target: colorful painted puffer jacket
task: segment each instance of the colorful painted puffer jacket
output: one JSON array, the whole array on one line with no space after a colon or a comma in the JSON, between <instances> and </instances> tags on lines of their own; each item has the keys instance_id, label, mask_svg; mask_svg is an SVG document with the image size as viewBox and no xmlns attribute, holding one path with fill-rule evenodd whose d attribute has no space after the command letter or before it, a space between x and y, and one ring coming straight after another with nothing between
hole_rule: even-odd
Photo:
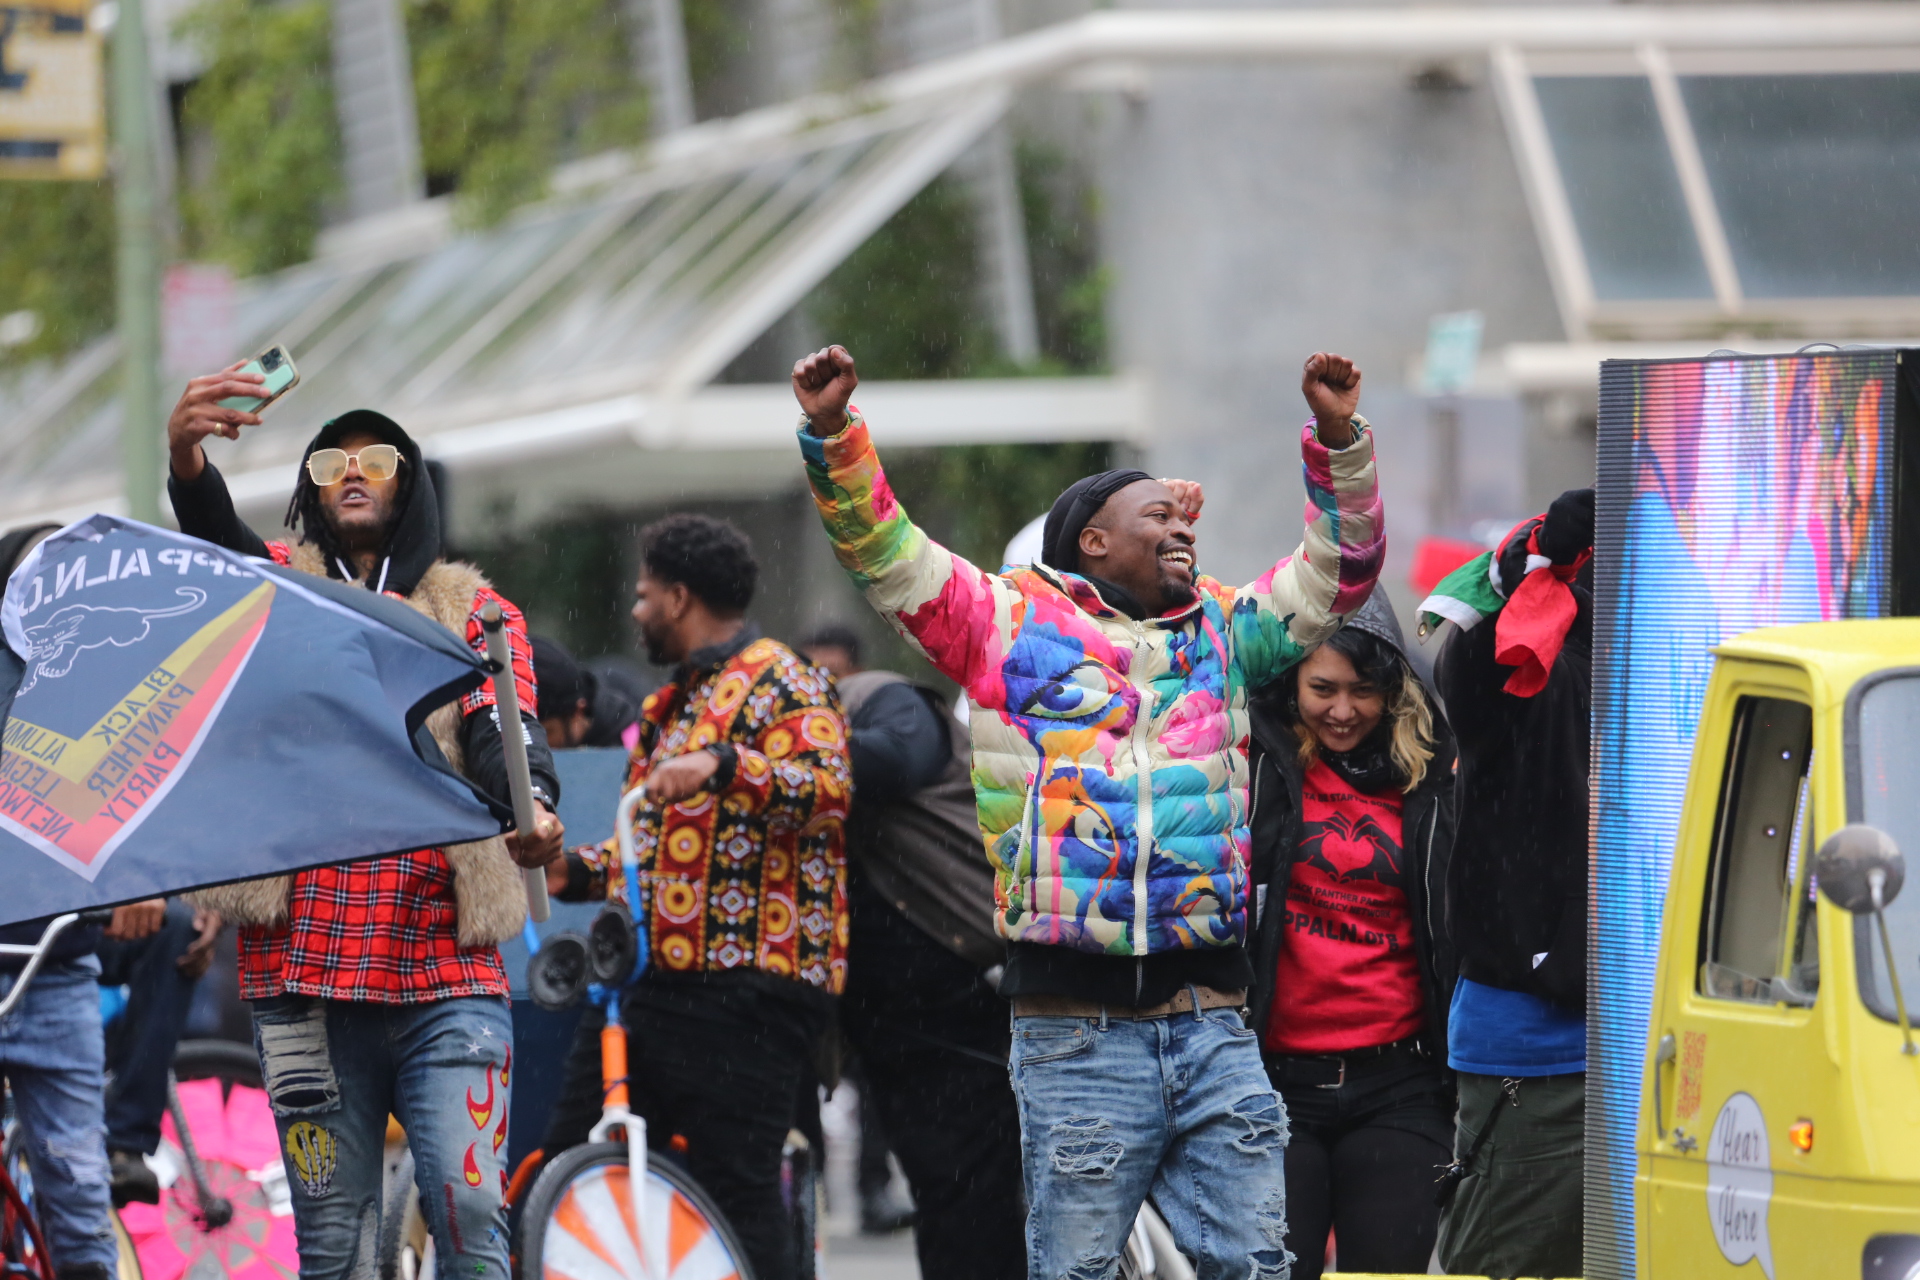
<instances>
[{"instance_id":1,"label":"colorful painted puffer jacket","mask_svg":"<svg viewBox=\"0 0 1920 1280\"><path fill-rule=\"evenodd\" d=\"M874 607L937 667L964 687L971 702L972 773L986 852L995 870L998 927L1008 938L1118 956L1232 945L1244 940L1248 873L1246 690L1281 674L1368 599L1385 547L1369 430L1356 418L1359 439L1336 454L1304 429L1302 447L1308 502L1304 544L1252 584L1236 590L1203 575L1195 604L1141 623L1107 607L1087 580L1039 566L987 574L928 539L895 501L858 413L850 410L848 428L829 439L799 434L816 503L840 561Z\"/></svg>"}]
</instances>

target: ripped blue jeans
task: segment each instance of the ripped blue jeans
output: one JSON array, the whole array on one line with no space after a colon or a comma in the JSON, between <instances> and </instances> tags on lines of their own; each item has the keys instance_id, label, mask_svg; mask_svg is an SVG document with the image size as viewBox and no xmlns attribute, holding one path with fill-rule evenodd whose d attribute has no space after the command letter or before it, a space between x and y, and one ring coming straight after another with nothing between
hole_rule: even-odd
<instances>
[{"instance_id":1,"label":"ripped blue jeans","mask_svg":"<svg viewBox=\"0 0 1920 1280\"><path fill-rule=\"evenodd\" d=\"M111 1274L119 1256L112 1229L103 1102L104 1049L96 959L90 955L77 960L48 963L38 972L19 1005L0 1024L0 1073L5 1075L21 1117L36 1210L47 1233L48 1250L60 1271L100 1264ZM0 997L10 991L18 974L0 974Z\"/></svg>"},{"instance_id":2,"label":"ripped blue jeans","mask_svg":"<svg viewBox=\"0 0 1920 1280\"><path fill-rule=\"evenodd\" d=\"M1139 1021L1055 1016L1014 1018L1011 1072L1021 1123L1023 1171L1028 1202L1027 1245L1030 1280L1110 1280L1139 1208L1149 1191L1183 1253L1195 1260L1199 1280L1285 1280L1291 1264L1285 1240L1284 1153L1289 1133L1285 1111L1263 1068L1255 1035L1233 1009L1218 1009Z\"/></svg>"},{"instance_id":3,"label":"ripped blue jeans","mask_svg":"<svg viewBox=\"0 0 1920 1280\"><path fill-rule=\"evenodd\" d=\"M479 995L415 1004L355 1003L288 994L253 1002L255 1039L280 1138L294 1211L302 1280L344 1280L374 1274L382 1196L384 1146L389 1112L405 1127L425 1219L434 1239L440 1280L509 1280L504 1191L513 1030L505 998Z\"/></svg>"}]
</instances>

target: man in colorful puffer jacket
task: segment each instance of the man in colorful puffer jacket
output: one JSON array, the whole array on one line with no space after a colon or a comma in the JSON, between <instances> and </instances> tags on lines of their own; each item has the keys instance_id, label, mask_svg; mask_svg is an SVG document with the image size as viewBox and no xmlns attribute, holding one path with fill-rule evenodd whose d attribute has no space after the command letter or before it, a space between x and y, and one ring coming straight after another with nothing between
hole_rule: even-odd
<instances>
[{"instance_id":1,"label":"man in colorful puffer jacket","mask_svg":"<svg viewBox=\"0 0 1920 1280\"><path fill-rule=\"evenodd\" d=\"M842 564L878 611L968 695L979 824L996 877L997 927L1011 942L1002 991L1015 1006L1012 1072L1021 1118L1031 1277L1108 1275L1149 1190L1202 1278L1286 1276L1283 1162L1287 1118L1262 1069L1255 1034L1239 1013L1252 972L1244 950L1248 890L1247 689L1277 678L1366 601L1385 549L1368 426L1355 416L1361 375L1347 359L1322 353L1307 360L1302 386L1316 419L1302 435L1309 517L1301 549L1238 591L1196 573L1192 524L1202 500L1198 485L1123 470L1086 478L1067 489L1048 516L1043 563L989 575L932 542L899 508L850 397L858 381L851 356L836 345L797 363L792 382L805 415L799 436L817 506Z\"/></svg>"}]
</instances>

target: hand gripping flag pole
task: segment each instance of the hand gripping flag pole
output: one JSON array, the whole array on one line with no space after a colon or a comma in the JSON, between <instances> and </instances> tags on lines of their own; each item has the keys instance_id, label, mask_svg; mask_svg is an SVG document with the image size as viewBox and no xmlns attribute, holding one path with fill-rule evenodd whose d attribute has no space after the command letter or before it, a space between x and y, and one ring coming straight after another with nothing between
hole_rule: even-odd
<instances>
[{"instance_id":1,"label":"hand gripping flag pole","mask_svg":"<svg viewBox=\"0 0 1920 1280\"><path fill-rule=\"evenodd\" d=\"M526 749L525 731L520 712L517 688L503 615L498 603L490 600L480 613L493 680L515 824L523 838L531 838L538 826ZM534 923L544 923L551 917L544 868L523 868L529 916Z\"/></svg>"}]
</instances>

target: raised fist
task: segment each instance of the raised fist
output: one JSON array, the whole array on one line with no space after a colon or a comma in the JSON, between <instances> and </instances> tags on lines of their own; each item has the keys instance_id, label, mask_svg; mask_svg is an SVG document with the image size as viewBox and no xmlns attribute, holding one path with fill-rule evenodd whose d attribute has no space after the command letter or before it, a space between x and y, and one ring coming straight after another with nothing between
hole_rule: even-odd
<instances>
[{"instance_id":1,"label":"raised fist","mask_svg":"<svg viewBox=\"0 0 1920 1280\"><path fill-rule=\"evenodd\" d=\"M1317 351L1305 361L1302 378L1302 391L1315 418L1319 440L1330 448L1341 449L1351 444L1353 437L1351 418L1357 410L1362 374L1352 361L1340 355Z\"/></svg>"},{"instance_id":2,"label":"raised fist","mask_svg":"<svg viewBox=\"0 0 1920 1280\"><path fill-rule=\"evenodd\" d=\"M852 357L843 346L832 345L795 363L792 374L792 383L796 397L809 421L811 434L821 437L835 436L845 428L847 407L858 380Z\"/></svg>"}]
</instances>

